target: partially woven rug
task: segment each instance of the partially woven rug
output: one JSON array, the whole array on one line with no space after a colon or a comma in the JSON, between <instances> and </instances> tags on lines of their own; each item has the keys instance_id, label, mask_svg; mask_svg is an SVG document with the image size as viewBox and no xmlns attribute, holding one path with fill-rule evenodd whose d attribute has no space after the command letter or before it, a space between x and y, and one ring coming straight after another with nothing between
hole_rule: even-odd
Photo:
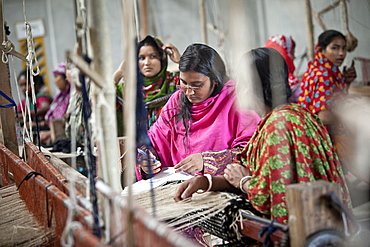
<instances>
[{"instance_id":1,"label":"partially woven rug","mask_svg":"<svg viewBox=\"0 0 370 247\"><path fill-rule=\"evenodd\" d=\"M249 239L241 235L238 228L238 224L242 219L242 212L253 214L259 213L251 206L248 200L244 199L233 193L219 192L208 192L201 194L194 193L192 198L179 202L175 202L173 198L178 185L177 183L171 183L166 185L158 187L154 189L155 199L155 207L153 207L150 192L145 192L134 196L135 202L148 211L155 215L157 219L165 222L170 226L179 231L184 231L190 228L197 226L209 233L237 246L240 244L248 242Z\"/></svg>"}]
</instances>

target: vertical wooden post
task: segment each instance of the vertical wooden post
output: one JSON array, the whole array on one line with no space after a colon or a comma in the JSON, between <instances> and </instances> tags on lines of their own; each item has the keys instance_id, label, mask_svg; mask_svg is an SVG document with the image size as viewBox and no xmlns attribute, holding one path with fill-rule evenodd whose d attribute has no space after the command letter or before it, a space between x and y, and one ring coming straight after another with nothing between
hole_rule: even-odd
<instances>
[{"instance_id":1,"label":"vertical wooden post","mask_svg":"<svg viewBox=\"0 0 370 247\"><path fill-rule=\"evenodd\" d=\"M148 22L148 15L147 0L141 0L140 3L140 25L141 27L140 32L140 36L141 36L139 40L141 40L145 38L149 33Z\"/></svg>"},{"instance_id":2,"label":"vertical wooden post","mask_svg":"<svg viewBox=\"0 0 370 247\"><path fill-rule=\"evenodd\" d=\"M322 196L332 192L339 196L340 194L340 185L321 180L310 183L306 183L294 184L287 186L286 197L287 195L287 204L289 212L289 225L290 247L299 247L304 246L307 238L314 233L324 229L337 229L342 232L343 228L343 224L341 216L337 211L329 206L321 197Z\"/></svg>"},{"instance_id":3,"label":"vertical wooden post","mask_svg":"<svg viewBox=\"0 0 370 247\"><path fill-rule=\"evenodd\" d=\"M117 127L115 106L116 100L116 92L114 86L113 78L111 46L108 18L106 1L102 0L92 0L90 5L91 9L91 27L90 29L91 37L90 41L92 46L93 54L93 67L96 72L104 78L103 85L104 96L109 107L107 111L102 109L100 119L96 119L101 123L102 129L103 143L98 145L104 145L104 152L99 153L104 180L109 184L113 190L117 191L121 190L119 181L120 167L118 164L118 149L116 141L117 133ZM94 96L93 103L94 108L96 108L98 104L97 99L98 92L96 87L92 87Z\"/></svg>"},{"instance_id":4,"label":"vertical wooden post","mask_svg":"<svg viewBox=\"0 0 370 247\"><path fill-rule=\"evenodd\" d=\"M136 160L136 102L137 80L136 70L137 62L135 51L134 18L133 12L134 6L133 0L130 1L122 0L123 6L123 15L125 19L126 30L125 32L127 36L125 45L126 63L126 69L127 73L125 76L127 83L125 86L125 90L124 101L125 99L124 113L125 137L126 135L125 147L127 152L124 158L125 170L125 182L128 186L127 209L127 219L125 227L126 227L126 245L124 246L130 247L134 246L134 231L133 224L134 220L133 197L131 184L133 183L134 179Z\"/></svg>"},{"instance_id":5,"label":"vertical wooden post","mask_svg":"<svg viewBox=\"0 0 370 247\"><path fill-rule=\"evenodd\" d=\"M311 60L313 59L315 54L314 47L314 31L312 19L312 15L311 0L305 0L306 24L307 31L306 29L307 35L307 46L308 50L307 55L308 55L308 59Z\"/></svg>"},{"instance_id":6,"label":"vertical wooden post","mask_svg":"<svg viewBox=\"0 0 370 247\"><path fill-rule=\"evenodd\" d=\"M16 135L15 122L15 112L13 107L9 107L7 108L0 108L0 141L11 151L15 154L19 156L18 144ZM7 63L3 63L0 59L0 90L9 97L12 98L11 88L10 83L10 78L9 67ZM0 25L1 29L0 34L0 43L5 39L4 35L3 8L3 2L4 1L0 0ZM9 104L11 103L2 96L0 96L0 104L3 105Z\"/></svg>"},{"instance_id":7,"label":"vertical wooden post","mask_svg":"<svg viewBox=\"0 0 370 247\"><path fill-rule=\"evenodd\" d=\"M206 44L208 43L207 30L206 10L205 9L205 0L200 0L200 17L202 28L202 40L204 44Z\"/></svg>"}]
</instances>

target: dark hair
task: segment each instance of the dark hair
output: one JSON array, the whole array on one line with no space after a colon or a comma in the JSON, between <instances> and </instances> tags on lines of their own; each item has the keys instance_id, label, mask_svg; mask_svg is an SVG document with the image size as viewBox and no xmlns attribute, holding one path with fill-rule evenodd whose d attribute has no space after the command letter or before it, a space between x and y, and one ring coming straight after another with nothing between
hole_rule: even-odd
<instances>
[{"instance_id":1,"label":"dark hair","mask_svg":"<svg viewBox=\"0 0 370 247\"><path fill-rule=\"evenodd\" d=\"M159 55L161 63L161 71L163 70L164 66L167 66L167 57L162 48L163 44L160 40L149 35L139 42L137 49L137 57L138 59L141 47L146 46L151 46L156 49L159 53Z\"/></svg>"},{"instance_id":2,"label":"dark hair","mask_svg":"<svg viewBox=\"0 0 370 247\"><path fill-rule=\"evenodd\" d=\"M222 59L218 53L212 48L204 44L199 44L195 43L188 46L180 58L179 67L180 72L184 72L193 71L206 75L210 78L211 83L214 83L214 90L210 96L212 97L220 93L224 85L229 79L226 73L226 68L224 63ZM192 105L184 93L182 93L179 101L180 110L176 117L183 122L186 130L186 136L190 127L189 126L188 122L191 118L190 110Z\"/></svg>"},{"instance_id":3,"label":"dark hair","mask_svg":"<svg viewBox=\"0 0 370 247\"><path fill-rule=\"evenodd\" d=\"M43 78L40 74L38 75L33 76L33 79L35 87L36 92L37 92L42 88L40 87L44 86L44 80ZM18 82L21 76L25 76L26 80L28 79L26 78L30 78L30 70L26 69L20 72L17 78Z\"/></svg>"},{"instance_id":4,"label":"dark hair","mask_svg":"<svg viewBox=\"0 0 370 247\"><path fill-rule=\"evenodd\" d=\"M249 52L251 55L251 66L255 66L259 76L262 87L264 101L265 105L271 107L272 109L279 105L283 104L288 103L292 93L291 89L288 82L288 67L284 59L279 52L274 49L270 48L257 48Z\"/></svg>"},{"instance_id":5,"label":"dark hair","mask_svg":"<svg viewBox=\"0 0 370 247\"><path fill-rule=\"evenodd\" d=\"M327 30L325 31L319 35L318 40L318 46L322 48L321 49L325 50L328 45L337 37L341 37L342 38L347 42L346 38L341 32L334 30Z\"/></svg>"},{"instance_id":6,"label":"dark hair","mask_svg":"<svg viewBox=\"0 0 370 247\"><path fill-rule=\"evenodd\" d=\"M211 96L213 96L221 92L223 86L229 79L226 73L225 65L222 59L218 53L214 49L209 46L202 44L192 44L187 47L180 59L179 66L180 73L181 72L193 71L204 74L210 78L211 82L215 82L215 86Z\"/></svg>"}]
</instances>

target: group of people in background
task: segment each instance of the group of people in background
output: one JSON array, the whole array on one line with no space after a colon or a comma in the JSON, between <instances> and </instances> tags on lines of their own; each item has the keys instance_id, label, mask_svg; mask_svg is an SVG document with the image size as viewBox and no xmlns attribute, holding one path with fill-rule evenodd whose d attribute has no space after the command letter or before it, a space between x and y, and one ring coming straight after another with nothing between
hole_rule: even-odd
<instances>
[{"instance_id":1,"label":"group of people in background","mask_svg":"<svg viewBox=\"0 0 370 247\"><path fill-rule=\"evenodd\" d=\"M351 208L351 200L345 176L348 171L338 151L340 144L338 133L344 134L346 130L332 111L338 101L347 96L349 86L356 77L356 71L353 64L348 68L339 69L346 56L346 37L340 32L333 30L326 30L318 37L315 58L308 63L307 70L300 79L294 74L295 42L290 36L280 35L272 36L263 47L254 49L241 56L239 71L243 72L230 79L223 60L213 47L202 44L190 44L181 56L173 44L164 44L157 38L148 36L138 43L137 52L138 78L142 78L142 87L143 103L147 111L146 129L151 144L139 147L149 156L138 154L137 180L145 179L167 167L174 167L177 172L185 172L196 176L179 185L174 200L180 201L190 197L195 193L224 190L244 195L249 199L254 208L267 218L288 224L288 212L286 204L286 186L295 183L311 182L321 179L339 184L341 188L341 198L344 205ZM54 72L56 84L61 91L54 100L37 91L37 114L39 122L45 121L45 128L53 118L63 118L67 110L70 94L70 84L67 79L65 65L60 65ZM123 98L125 83L125 63L123 61L113 76L118 97ZM124 134L122 113L117 113L119 136ZM168 57L179 66L179 71L173 72L168 71ZM21 87L24 88L24 81L27 77L23 72L18 79ZM34 77L35 87L39 88L38 77ZM36 117L36 113L30 114Z\"/></svg>"},{"instance_id":2,"label":"group of people in background","mask_svg":"<svg viewBox=\"0 0 370 247\"><path fill-rule=\"evenodd\" d=\"M301 80L295 76L294 58L295 42L291 37L280 35L272 36L262 48L254 49L243 56L239 71L244 71L246 75L234 81L228 78L223 62L215 50L208 46L194 43L186 48L179 61L179 78L178 91L173 94L148 132L152 145L147 149L152 161L150 170L148 161L140 154L139 179L149 177L149 172L158 173L165 167L174 166L177 171L187 172L196 176L180 185L174 198L177 202L187 198L193 194L211 190L215 191L224 190L246 195L254 207L267 218L287 224L289 215L286 203L286 186L290 184L316 181L321 179L339 184L341 188L341 198L344 205L351 209L352 205L346 179L347 168L338 155L338 143L334 136L336 125L341 126L340 122L328 118L335 115L330 112L338 100L347 96L349 86L357 76L353 64L341 72L339 68L346 57L346 37L336 30L327 30L319 36L315 58L309 64ZM236 100L235 85L240 99L246 99L247 103L240 105L240 101Z\"/></svg>"},{"instance_id":3,"label":"group of people in background","mask_svg":"<svg viewBox=\"0 0 370 247\"><path fill-rule=\"evenodd\" d=\"M58 91L57 95L53 98L47 94L42 75L36 75L31 78L30 71L26 69L21 72L18 77L18 81L21 91L24 93L25 97L17 106L18 113L24 112L26 117L24 122L27 126L32 125L32 128L35 134L38 126L40 137L40 141L43 146L49 146L53 144L51 137L50 126L52 121L59 120L65 124L65 134L61 138L67 137L70 141L70 116L72 113L72 105L76 105L74 107L78 108L81 105L76 103L76 98L79 94L73 89L73 95L71 95L70 71L68 70L65 62L61 62L53 71L54 78L54 82L57 87ZM76 139L82 143L84 138L79 138L84 135L80 132ZM36 102L35 104L31 103L33 99L32 92L35 92ZM34 83L34 91L32 89L32 80ZM30 119L26 118L30 112ZM59 140L52 140L55 142Z\"/></svg>"}]
</instances>

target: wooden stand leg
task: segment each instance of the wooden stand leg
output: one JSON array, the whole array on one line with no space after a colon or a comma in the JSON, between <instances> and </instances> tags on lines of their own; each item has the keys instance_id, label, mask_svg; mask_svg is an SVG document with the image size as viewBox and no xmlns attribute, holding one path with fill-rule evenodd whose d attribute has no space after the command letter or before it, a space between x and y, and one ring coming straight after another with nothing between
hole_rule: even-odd
<instances>
[{"instance_id":1,"label":"wooden stand leg","mask_svg":"<svg viewBox=\"0 0 370 247\"><path fill-rule=\"evenodd\" d=\"M308 236L321 230L333 229L342 232L343 230L343 225L342 218L338 211L330 206L326 201L320 198L330 192L334 192L340 198L340 185L332 183L322 180L320 180L315 182L309 183L294 184L287 186L287 204L289 212L289 231L291 247L299 247L304 246Z\"/></svg>"}]
</instances>

